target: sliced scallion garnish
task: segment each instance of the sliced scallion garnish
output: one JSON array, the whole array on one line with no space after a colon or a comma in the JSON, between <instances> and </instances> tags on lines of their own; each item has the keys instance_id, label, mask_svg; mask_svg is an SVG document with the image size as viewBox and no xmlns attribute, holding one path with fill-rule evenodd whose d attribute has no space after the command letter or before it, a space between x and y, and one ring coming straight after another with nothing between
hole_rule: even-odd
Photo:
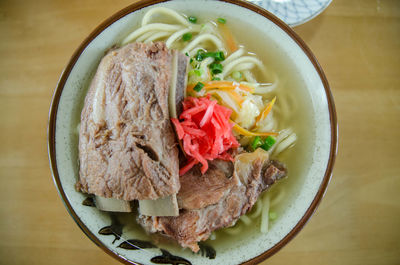
<instances>
[{"instance_id":1,"label":"sliced scallion garnish","mask_svg":"<svg viewBox=\"0 0 400 265\"><path fill-rule=\"evenodd\" d=\"M197 18L193 16L189 16L188 18L189 22L193 23L193 24L197 23Z\"/></svg>"},{"instance_id":2,"label":"sliced scallion garnish","mask_svg":"<svg viewBox=\"0 0 400 265\"><path fill-rule=\"evenodd\" d=\"M202 70L200 69L194 69L194 73L198 76L200 77L202 74Z\"/></svg>"},{"instance_id":3,"label":"sliced scallion garnish","mask_svg":"<svg viewBox=\"0 0 400 265\"><path fill-rule=\"evenodd\" d=\"M255 136L251 144L252 150L255 150L263 144L263 143L260 136L256 136L256 138Z\"/></svg>"},{"instance_id":4,"label":"sliced scallion garnish","mask_svg":"<svg viewBox=\"0 0 400 265\"><path fill-rule=\"evenodd\" d=\"M195 56L195 58L197 61L201 61L204 60L205 51L203 50L198 50Z\"/></svg>"},{"instance_id":5,"label":"sliced scallion garnish","mask_svg":"<svg viewBox=\"0 0 400 265\"><path fill-rule=\"evenodd\" d=\"M225 60L225 56L223 52L222 51L212 52L206 52L203 50L198 50L195 56L195 57L197 61L201 61L205 59L206 58L211 57L215 59L217 61L221 61Z\"/></svg>"},{"instance_id":6,"label":"sliced scallion garnish","mask_svg":"<svg viewBox=\"0 0 400 265\"><path fill-rule=\"evenodd\" d=\"M270 136L269 136L265 138L264 143L261 145L261 149L262 148L267 151L276 143L276 139L274 137Z\"/></svg>"},{"instance_id":7,"label":"sliced scallion garnish","mask_svg":"<svg viewBox=\"0 0 400 265\"><path fill-rule=\"evenodd\" d=\"M188 41L192 39L192 33L189 32L184 34L183 35L182 37L183 41Z\"/></svg>"},{"instance_id":8,"label":"sliced scallion garnish","mask_svg":"<svg viewBox=\"0 0 400 265\"><path fill-rule=\"evenodd\" d=\"M222 18L218 18L217 21L222 24L225 24L226 23L226 19Z\"/></svg>"},{"instance_id":9,"label":"sliced scallion garnish","mask_svg":"<svg viewBox=\"0 0 400 265\"><path fill-rule=\"evenodd\" d=\"M200 69L194 69L190 71L189 71L188 75L191 76L195 75L199 77L202 75L202 70Z\"/></svg>"},{"instance_id":10,"label":"sliced scallion garnish","mask_svg":"<svg viewBox=\"0 0 400 265\"><path fill-rule=\"evenodd\" d=\"M204 86L204 84L200 82L199 81L193 89L196 90L194 91L200 92L201 90Z\"/></svg>"},{"instance_id":11,"label":"sliced scallion garnish","mask_svg":"<svg viewBox=\"0 0 400 265\"><path fill-rule=\"evenodd\" d=\"M223 52L221 51L214 53L213 57L214 57L216 61L221 61L225 60L225 56Z\"/></svg>"},{"instance_id":12,"label":"sliced scallion garnish","mask_svg":"<svg viewBox=\"0 0 400 265\"><path fill-rule=\"evenodd\" d=\"M223 68L222 64L218 63L213 63L209 65L209 67L213 75L214 73L214 75L217 74L222 73L223 69Z\"/></svg>"}]
</instances>

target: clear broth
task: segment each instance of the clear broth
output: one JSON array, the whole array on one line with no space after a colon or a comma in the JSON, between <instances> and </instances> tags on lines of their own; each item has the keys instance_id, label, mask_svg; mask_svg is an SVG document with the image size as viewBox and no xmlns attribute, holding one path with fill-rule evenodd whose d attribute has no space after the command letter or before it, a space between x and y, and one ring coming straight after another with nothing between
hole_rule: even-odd
<instances>
[{"instance_id":1,"label":"clear broth","mask_svg":"<svg viewBox=\"0 0 400 265\"><path fill-rule=\"evenodd\" d=\"M269 230L279 221L279 217L287 211L290 204L298 195L298 187L302 185L308 170L306 165L310 165L311 155L307 154L308 147L315 134L313 127L313 119L309 95L305 87L305 83L299 75L288 57L273 40L248 26L243 22L227 18L227 24L232 30L239 44L244 46L247 51L254 53L261 59L270 71L276 72L280 83L277 94L277 107L285 99L293 98L297 101L292 104L290 113L286 113L285 117L276 117L279 121L279 131L290 126L297 135L298 139L295 145L282 153L277 157L272 157L286 164L288 169L288 178L280 181L267 191L272 198L284 187L286 196L282 201L271 210L277 213L278 218L270 222ZM127 240L133 238L143 240L151 240L156 242L157 246L173 251L178 255L183 252L190 253L188 249L183 249L173 241L162 239L156 236L149 236L136 221L136 214L118 214L124 226L122 239ZM236 235L229 235L222 230L216 232L216 240L207 240L206 244L211 245L218 252L230 248L236 241L243 241L256 236L260 233L260 217L253 221L253 225L247 226L243 233ZM80 120L80 115L84 102L84 96L76 105L74 117L71 121L71 141L74 145L78 146L78 135L77 130ZM76 162L76 175L78 176L79 169L78 156L78 147L73 157ZM90 76L82 85L82 89L87 91L92 78ZM200 22L215 20L218 16L199 18ZM261 82L267 82L270 80L264 80L258 75L257 80ZM104 216L109 213L99 212ZM257 41L252 37L257 35Z\"/></svg>"}]
</instances>

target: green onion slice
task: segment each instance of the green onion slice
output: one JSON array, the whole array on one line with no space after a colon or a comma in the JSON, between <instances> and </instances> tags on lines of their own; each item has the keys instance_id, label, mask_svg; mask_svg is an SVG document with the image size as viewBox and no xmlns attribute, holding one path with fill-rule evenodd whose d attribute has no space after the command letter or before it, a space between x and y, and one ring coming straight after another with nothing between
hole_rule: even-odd
<instances>
[{"instance_id":1,"label":"green onion slice","mask_svg":"<svg viewBox=\"0 0 400 265\"><path fill-rule=\"evenodd\" d=\"M217 21L222 24L225 24L226 23L226 19L222 18L218 18Z\"/></svg>"},{"instance_id":2,"label":"green onion slice","mask_svg":"<svg viewBox=\"0 0 400 265\"><path fill-rule=\"evenodd\" d=\"M205 56L204 55L206 54L204 50L198 50L195 56L195 58L197 61L201 61L204 60Z\"/></svg>"},{"instance_id":3,"label":"green onion slice","mask_svg":"<svg viewBox=\"0 0 400 265\"><path fill-rule=\"evenodd\" d=\"M270 136L269 136L265 138L264 143L261 145L261 149L262 148L267 151L276 143L276 139L274 137Z\"/></svg>"},{"instance_id":4,"label":"green onion slice","mask_svg":"<svg viewBox=\"0 0 400 265\"><path fill-rule=\"evenodd\" d=\"M201 89L204 87L204 84L200 82L198 82L193 89L198 92L202 90Z\"/></svg>"},{"instance_id":5,"label":"green onion slice","mask_svg":"<svg viewBox=\"0 0 400 265\"><path fill-rule=\"evenodd\" d=\"M195 56L195 57L197 61L201 61L208 57L212 57L213 58L217 61L221 61L225 60L225 56L223 52L222 51L212 52L206 52L203 50L198 50Z\"/></svg>"},{"instance_id":6,"label":"green onion slice","mask_svg":"<svg viewBox=\"0 0 400 265\"><path fill-rule=\"evenodd\" d=\"M209 65L209 67L211 71L214 75L217 74L222 73L223 69L223 68L222 64L218 63L213 63Z\"/></svg>"},{"instance_id":7,"label":"green onion slice","mask_svg":"<svg viewBox=\"0 0 400 265\"><path fill-rule=\"evenodd\" d=\"M184 42L185 41L188 41L192 39L192 33L188 32L190 33L187 33L183 34L182 38Z\"/></svg>"},{"instance_id":8,"label":"green onion slice","mask_svg":"<svg viewBox=\"0 0 400 265\"><path fill-rule=\"evenodd\" d=\"M193 24L197 23L197 18L193 16L189 16L188 18L189 22L193 23Z\"/></svg>"},{"instance_id":9,"label":"green onion slice","mask_svg":"<svg viewBox=\"0 0 400 265\"><path fill-rule=\"evenodd\" d=\"M221 51L215 53L214 54L213 58L214 57L216 61L221 61L225 60L225 56L223 52Z\"/></svg>"},{"instance_id":10,"label":"green onion slice","mask_svg":"<svg viewBox=\"0 0 400 265\"><path fill-rule=\"evenodd\" d=\"M256 136L256 138L255 136L251 144L252 150L255 150L263 144L263 143L260 136Z\"/></svg>"}]
</instances>

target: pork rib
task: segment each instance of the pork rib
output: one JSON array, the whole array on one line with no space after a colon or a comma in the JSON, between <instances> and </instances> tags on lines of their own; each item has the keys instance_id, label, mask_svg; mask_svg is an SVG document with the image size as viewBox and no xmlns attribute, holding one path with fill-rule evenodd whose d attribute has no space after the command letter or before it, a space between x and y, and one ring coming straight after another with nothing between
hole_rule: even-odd
<instances>
[{"instance_id":1,"label":"pork rib","mask_svg":"<svg viewBox=\"0 0 400 265\"><path fill-rule=\"evenodd\" d=\"M278 180L286 176L286 168L278 162L258 157L250 161L246 176L241 175L236 169L232 175L228 175L226 168L232 167L232 163L225 161L219 161L216 167L214 162L210 162L210 168L204 176L201 175L200 170L196 167L180 178L181 182L190 184L182 184L182 188L178 194L178 201L182 209L178 217L150 217L142 215L138 217L139 223L148 231L152 233L160 232L178 241L181 246L188 247L196 253L199 249L198 242L205 240L210 236L211 232L217 229L233 225L239 218L242 215L249 211L256 201L261 192L267 189ZM193 185L198 187L191 194L188 188L192 189Z\"/></svg>"},{"instance_id":2,"label":"pork rib","mask_svg":"<svg viewBox=\"0 0 400 265\"><path fill-rule=\"evenodd\" d=\"M180 187L179 178L179 170L178 151L174 132L170 121L168 105L168 96L173 68L171 65L176 51L168 50L164 43L159 42L153 44L133 43L111 51L102 59L89 89L81 116L79 139L80 177L76 187L83 192L109 198L111 197L128 201L133 200L153 200L177 193ZM178 52L180 69L185 69L188 62L188 57ZM178 82L185 81L186 72L179 70Z\"/></svg>"}]
</instances>

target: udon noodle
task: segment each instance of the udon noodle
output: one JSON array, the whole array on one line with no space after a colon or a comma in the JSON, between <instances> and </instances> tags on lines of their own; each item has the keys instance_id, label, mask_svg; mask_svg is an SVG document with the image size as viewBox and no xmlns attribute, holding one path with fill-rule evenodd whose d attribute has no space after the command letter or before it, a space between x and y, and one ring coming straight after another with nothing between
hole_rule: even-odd
<instances>
[{"instance_id":1,"label":"udon noodle","mask_svg":"<svg viewBox=\"0 0 400 265\"><path fill-rule=\"evenodd\" d=\"M149 10L143 17L140 27L131 33L121 42L122 46L131 42L142 42L147 43L157 41L164 41L168 48L179 50L191 58L201 51L222 51L227 58L222 61L223 71L214 75L215 80L236 82L254 88L253 94L240 91L241 95L254 101L256 106L261 109L270 102L275 95L279 95L279 78L271 69L267 69L261 60L253 53L249 53L244 46L239 46L233 51L223 37L223 31L225 26L211 21L203 24L196 24L190 23L187 17L173 10L162 7L158 7ZM287 92L284 97L279 97L276 104L262 123L257 129L260 132L277 131L276 143L268 151L271 157L275 157L295 144L297 137L292 128L280 128L279 117L291 116L296 107L296 102ZM278 184L272 198L270 192L264 192L257 201L250 212L240 217L239 221L234 226L221 230L228 235L236 235L255 222L260 222L260 230L265 234L268 230L268 224L270 217L271 210L285 198L285 190L283 186ZM236 112L236 122L247 130L252 126L244 121L249 119L247 115L241 116L240 106L233 101L228 99L223 93L218 94L226 105ZM203 80L211 77L204 76L208 71L208 66L214 62L215 58L209 57L200 62L190 64L189 74L194 70L198 70L201 74L200 78L195 76L194 84L197 79ZM246 136L239 136L241 145L247 145L251 138ZM190 40L182 41L185 35L190 34ZM165 22L153 22L156 18ZM215 239L216 235L212 233L211 239ZM189 83L193 81L189 75ZM239 79L237 73L240 73Z\"/></svg>"}]
</instances>

